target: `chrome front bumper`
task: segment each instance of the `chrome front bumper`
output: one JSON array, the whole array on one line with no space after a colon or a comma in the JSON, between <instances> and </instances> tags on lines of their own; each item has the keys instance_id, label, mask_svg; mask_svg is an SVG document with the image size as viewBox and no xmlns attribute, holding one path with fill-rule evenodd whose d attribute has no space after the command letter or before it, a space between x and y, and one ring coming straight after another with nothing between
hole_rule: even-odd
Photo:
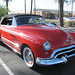
<instances>
[{"instance_id":1,"label":"chrome front bumper","mask_svg":"<svg viewBox=\"0 0 75 75\"><path fill-rule=\"evenodd\" d=\"M53 51L53 53L52 53L50 58L38 58L36 59L36 63L40 65L52 65L62 63L66 63L68 58L73 57L71 56L75 56L75 45L72 45L70 46L58 49Z\"/></svg>"},{"instance_id":2,"label":"chrome front bumper","mask_svg":"<svg viewBox=\"0 0 75 75\"><path fill-rule=\"evenodd\" d=\"M63 56L64 57L59 58L61 59L55 58L56 59L44 58L38 58L36 59L36 63L39 65L52 65L62 63L66 63L67 62L67 58Z\"/></svg>"}]
</instances>

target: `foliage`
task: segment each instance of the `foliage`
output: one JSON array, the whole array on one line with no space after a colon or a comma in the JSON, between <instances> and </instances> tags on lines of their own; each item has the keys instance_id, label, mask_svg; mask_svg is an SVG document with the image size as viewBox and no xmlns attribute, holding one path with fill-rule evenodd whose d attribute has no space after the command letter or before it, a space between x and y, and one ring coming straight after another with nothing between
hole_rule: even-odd
<instances>
[{"instance_id":1,"label":"foliage","mask_svg":"<svg viewBox=\"0 0 75 75\"><path fill-rule=\"evenodd\" d=\"M0 19L5 15L7 14L8 10L5 10L7 9L3 6L0 6Z\"/></svg>"},{"instance_id":2,"label":"foliage","mask_svg":"<svg viewBox=\"0 0 75 75\"><path fill-rule=\"evenodd\" d=\"M50 23L48 22L52 23L54 21L52 20L46 20L45 18L46 23Z\"/></svg>"},{"instance_id":3,"label":"foliage","mask_svg":"<svg viewBox=\"0 0 75 75\"><path fill-rule=\"evenodd\" d=\"M64 23L69 26L74 26L75 25L75 21L68 21Z\"/></svg>"},{"instance_id":4,"label":"foliage","mask_svg":"<svg viewBox=\"0 0 75 75\"><path fill-rule=\"evenodd\" d=\"M50 23L52 24L56 26L57 26L56 23L52 22Z\"/></svg>"},{"instance_id":5,"label":"foliage","mask_svg":"<svg viewBox=\"0 0 75 75\"><path fill-rule=\"evenodd\" d=\"M46 20L45 19L46 23L50 23L56 26L58 25L52 20Z\"/></svg>"},{"instance_id":6,"label":"foliage","mask_svg":"<svg viewBox=\"0 0 75 75\"><path fill-rule=\"evenodd\" d=\"M8 11L8 3L13 0L4 0L2 1L6 2L6 8ZM8 12L7 13L8 15Z\"/></svg>"},{"instance_id":7,"label":"foliage","mask_svg":"<svg viewBox=\"0 0 75 75\"><path fill-rule=\"evenodd\" d=\"M75 25L75 21L73 21L73 25Z\"/></svg>"},{"instance_id":8,"label":"foliage","mask_svg":"<svg viewBox=\"0 0 75 75\"><path fill-rule=\"evenodd\" d=\"M66 13L65 12L64 17L70 17L72 15L70 13Z\"/></svg>"},{"instance_id":9,"label":"foliage","mask_svg":"<svg viewBox=\"0 0 75 75\"><path fill-rule=\"evenodd\" d=\"M72 26L73 21L72 23L72 21L69 21L65 23L68 24L66 25Z\"/></svg>"}]
</instances>

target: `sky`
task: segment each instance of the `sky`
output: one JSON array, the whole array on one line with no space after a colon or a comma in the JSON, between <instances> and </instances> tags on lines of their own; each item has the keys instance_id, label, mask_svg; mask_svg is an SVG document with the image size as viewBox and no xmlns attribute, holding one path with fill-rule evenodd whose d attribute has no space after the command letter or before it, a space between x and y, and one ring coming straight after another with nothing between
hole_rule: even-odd
<instances>
[{"instance_id":1,"label":"sky","mask_svg":"<svg viewBox=\"0 0 75 75\"><path fill-rule=\"evenodd\" d=\"M51 9L55 10L56 9L57 11L58 7L58 3L55 3L55 0L36 0L36 8L39 9L37 8L42 9ZM11 2L9 2L9 10L12 11L23 11L25 9L24 6L24 0L14 0ZM27 6L26 4L27 11L30 11L31 0L26 0ZM68 11L66 10L71 11L71 5L72 4L68 5L68 8L66 3L65 2L64 6L64 10ZM5 5L5 1L4 3L3 0L0 0L0 4L3 5ZM32 3L34 4L34 2ZM75 7L75 3L74 6ZM34 5L33 6L34 9ZM74 9L75 12L75 8ZM34 1L35 0L33 0L33 1Z\"/></svg>"}]
</instances>

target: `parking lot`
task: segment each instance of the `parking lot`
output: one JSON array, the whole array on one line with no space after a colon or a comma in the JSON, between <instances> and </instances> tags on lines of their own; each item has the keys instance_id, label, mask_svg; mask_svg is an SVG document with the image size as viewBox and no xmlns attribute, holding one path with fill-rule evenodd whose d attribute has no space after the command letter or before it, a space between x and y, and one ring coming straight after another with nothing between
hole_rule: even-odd
<instances>
[{"instance_id":1,"label":"parking lot","mask_svg":"<svg viewBox=\"0 0 75 75\"><path fill-rule=\"evenodd\" d=\"M75 57L73 57L69 59L68 58L68 62L63 64L56 65L44 67L39 67L39 66L35 69L33 70L28 68L25 64L21 56L22 55L20 55L16 53L12 51L14 50L11 49L1 42L0 43L0 75L75 75ZM65 28L63 29L74 31L75 33L75 27L71 27L69 28Z\"/></svg>"}]
</instances>

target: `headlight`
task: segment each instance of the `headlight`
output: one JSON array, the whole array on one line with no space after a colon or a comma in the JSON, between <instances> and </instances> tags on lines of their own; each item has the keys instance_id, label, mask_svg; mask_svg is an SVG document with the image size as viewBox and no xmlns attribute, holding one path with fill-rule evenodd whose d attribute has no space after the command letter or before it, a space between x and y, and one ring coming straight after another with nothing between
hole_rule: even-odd
<instances>
[{"instance_id":1,"label":"headlight","mask_svg":"<svg viewBox=\"0 0 75 75\"><path fill-rule=\"evenodd\" d=\"M48 41L46 42L45 42L43 46L44 50L48 51L51 47L50 43Z\"/></svg>"}]
</instances>

